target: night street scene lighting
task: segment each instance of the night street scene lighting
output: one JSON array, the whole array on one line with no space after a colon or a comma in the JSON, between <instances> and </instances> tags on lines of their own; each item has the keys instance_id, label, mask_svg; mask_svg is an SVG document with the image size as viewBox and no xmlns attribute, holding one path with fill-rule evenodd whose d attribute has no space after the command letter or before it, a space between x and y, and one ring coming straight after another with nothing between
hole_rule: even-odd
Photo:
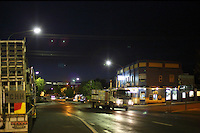
<instances>
[{"instance_id":1,"label":"night street scene lighting","mask_svg":"<svg viewBox=\"0 0 200 133\"><path fill-rule=\"evenodd\" d=\"M9 35L8 40L11 40L9 39L13 36L11 35L17 34L31 32L35 32L33 33L37 34L41 33L41 29L37 27L35 28L34 29L25 31L12 33L13 34Z\"/></svg>"},{"instance_id":2,"label":"night street scene lighting","mask_svg":"<svg viewBox=\"0 0 200 133\"><path fill-rule=\"evenodd\" d=\"M52 133L62 132L83 133L135 133L198 133L200 129L199 125L200 119L200 32L199 33L200 25L200 1L191 2L167 1L163 2L155 1L150 2L140 1L122 1L118 2L108 1L84 1L66 2L60 1L34 1L28 2L2 1L0 11L1 16L0 27L0 41L1 57L0 65L1 69L0 76L0 132L11 132Z\"/></svg>"},{"instance_id":3,"label":"night street scene lighting","mask_svg":"<svg viewBox=\"0 0 200 133\"><path fill-rule=\"evenodd\" d=\"M109 66L113 63L109 60L108 59L104 65Z\"/></svg>"}]
</instances>

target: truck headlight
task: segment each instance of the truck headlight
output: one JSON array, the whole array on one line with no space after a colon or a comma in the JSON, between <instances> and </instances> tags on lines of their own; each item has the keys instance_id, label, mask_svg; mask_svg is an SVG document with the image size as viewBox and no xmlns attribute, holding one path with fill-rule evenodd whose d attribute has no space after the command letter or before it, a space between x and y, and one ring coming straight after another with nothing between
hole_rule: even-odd
<instances>
[{"instance_id":1,"label":"truck headlight","mask_svg":"<svg viewBox=\"0 0 200 133\"><path fill-rule=\"evenodd\" d=\"M117 99L116 102L118 105L123 104L123 100Z\"/></svg>"},{"instance_id":2,"label":"truck headlight","mask_svg":"<svg viewBox=\"0 0 200 133\"><path fill-rule=\"evenodd\" d=\"M128 105L133 105L133 101L131 100L129 100L128 103Z\"/></svg>"}]
</instances>

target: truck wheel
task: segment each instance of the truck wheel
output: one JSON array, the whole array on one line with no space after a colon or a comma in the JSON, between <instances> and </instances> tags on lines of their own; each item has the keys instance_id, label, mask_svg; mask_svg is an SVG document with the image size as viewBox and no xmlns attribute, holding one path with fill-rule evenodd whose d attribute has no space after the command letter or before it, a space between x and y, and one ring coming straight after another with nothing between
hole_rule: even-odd
<instances>
[{"instance_id":1,"label":"truck wheel","mask_svg":"<svg viewBox=\"0 0 200 133\"><path fill-rule=\"evenodd\" d=\"M112 109L114 112L114 106L113 104Z\"/></svg>"},{"instance_id":2,"label":"truck wheel","mask_svg":"<svg viewBox=\"0 0 200 133\"><path fill-rule=\"evenodd\" d=\"M93 109L95 104L95 103L93 101L92 106Z\"/></svg>"}]
</instances>

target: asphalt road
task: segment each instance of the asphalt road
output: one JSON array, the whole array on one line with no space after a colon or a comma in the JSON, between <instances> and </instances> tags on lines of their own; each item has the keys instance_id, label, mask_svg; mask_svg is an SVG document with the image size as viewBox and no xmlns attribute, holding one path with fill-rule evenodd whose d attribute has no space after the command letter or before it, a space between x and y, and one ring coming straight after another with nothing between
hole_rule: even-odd
<instances>
[{"instance_id":1,"label":"asphalt road","mask_svg":"<svg viewBox=\"0 0 200 133\"><path fill-rule=\"evenodd\" d=\"M76 117L66 111L66 109L71 111L72 108L68 108L64 105L56 102L49 102L47 103L39 104L39 106L37 106L37 118L33 126L31 133L92 133L90 129L84 125L85 124Z\"/></svg>"},{"instance_id":2,"label":"asphalt road","mask_svg":"<svg viewBox=\"0 0 200 133\"><path fill-rule=\"evenodd\" d=\"M89 126L93 129L93 132L104 133L195 133L200 131L200 125L199 127L200 117L198 116L193 116L181 114L157 112L139 111L132 110L126 111L123 109L116 109L113 111L109 110L97 109L91 109L89 104L84 104L76 102L64 102L54 103L52 104L46 104L38 106L38 117L33 128L33 133L46 132L50 133L57 132L64 132L68 133L69 132L77 133L92 132L85 125L85 124ZM84 125L83 120L85 123Z\"/></svg>"},{"instance_id":3,"label":"asphalt road","mask_svg":"<svg viewBox=\"0 0 200 133\"><path fill-rule=\"evenodd\" d=\"M65 103L69 106L70 104L74 106L77 110L78 111L72 112L76 115L80 117L86 121L91 125L92 125L95 130L100 133L195 133L200 131L200 125L199 127L200 117L187 115L182 114L157 112L139 111L132 110L126 111L123 109L116 109L113 111L109 110L97 109L92 109L91 110L90 105L86 104L75 103Z\"/></svg>"}]
</instances>

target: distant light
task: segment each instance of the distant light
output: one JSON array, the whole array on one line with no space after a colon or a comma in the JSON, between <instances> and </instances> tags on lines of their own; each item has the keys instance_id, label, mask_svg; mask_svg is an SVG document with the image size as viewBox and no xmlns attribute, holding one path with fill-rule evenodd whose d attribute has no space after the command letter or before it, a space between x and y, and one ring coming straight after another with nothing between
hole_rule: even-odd
<instances>
[{"instance_id":1,"label":"distant light","mask_svg":"<svg viewBox=\"0 0 200 133\"><path fill-rule=\"evenodd\" d=\"M37 76L39 73L39 71L34 72L36 73Z\"/></svg>"},{"instance_id":2,"label":"distant light","mask_svg":"<svg viewBox=\"0 0 200 133\"><path fill-rule=\"evenodd\" d=\"M40 28L34 28L33 32L34 30L34 33L38 34L42 31L41 30Z\"/></svg>"},{"instance_id":3,"label":"distant light","mask_svg":"<svg viewBox=\"0 0 200 133\"><path fill-rule=\"evenodd\" d=\"M53 43L54 41L52 38L51 42Z\"/></svg>"},{"instance_id":4,"label":"distant light","mask_svg":"<svg viewBox=\"0 0 200 133\"><path fill-rule=\"evenodd\" d=\"M50 89L53 90L53 88Z\"/></svg>"},{"instance_id":5,"label":"distant light","mask_svg":"<svg viewBox=\"0 0 200 133\"><path fill-rule=\"evenodd\" d=\"M75 79L71 80L74 82L75 82Z\"/></svg>"},{"instance_id":6,"label":"distant light","mask_svg":"<svg viewBox=\"0 0 200 133\"><path fill-rule=\"evenodd\" d=\"M76 78L76 80L79 80L79 78Z\"/></svg>"},{"instance_id":7,"label":"distant light","mask_svg":"<svg viewBox=\"0 0 200 133\"><path fill-rule=\"evenodd\" d=\"M67 41L64 40L61 42L65 43Z\"/></svg>"},{"instance_id":8,"label":"distant light","mask_svg":"<svg viewBox=\"0 0 200 133\"><path fill-rule=\"evenodd\" d=\"M147 111L143 112L144 115L148 114L147 113Z\"/></svg>"}]
</instances>

